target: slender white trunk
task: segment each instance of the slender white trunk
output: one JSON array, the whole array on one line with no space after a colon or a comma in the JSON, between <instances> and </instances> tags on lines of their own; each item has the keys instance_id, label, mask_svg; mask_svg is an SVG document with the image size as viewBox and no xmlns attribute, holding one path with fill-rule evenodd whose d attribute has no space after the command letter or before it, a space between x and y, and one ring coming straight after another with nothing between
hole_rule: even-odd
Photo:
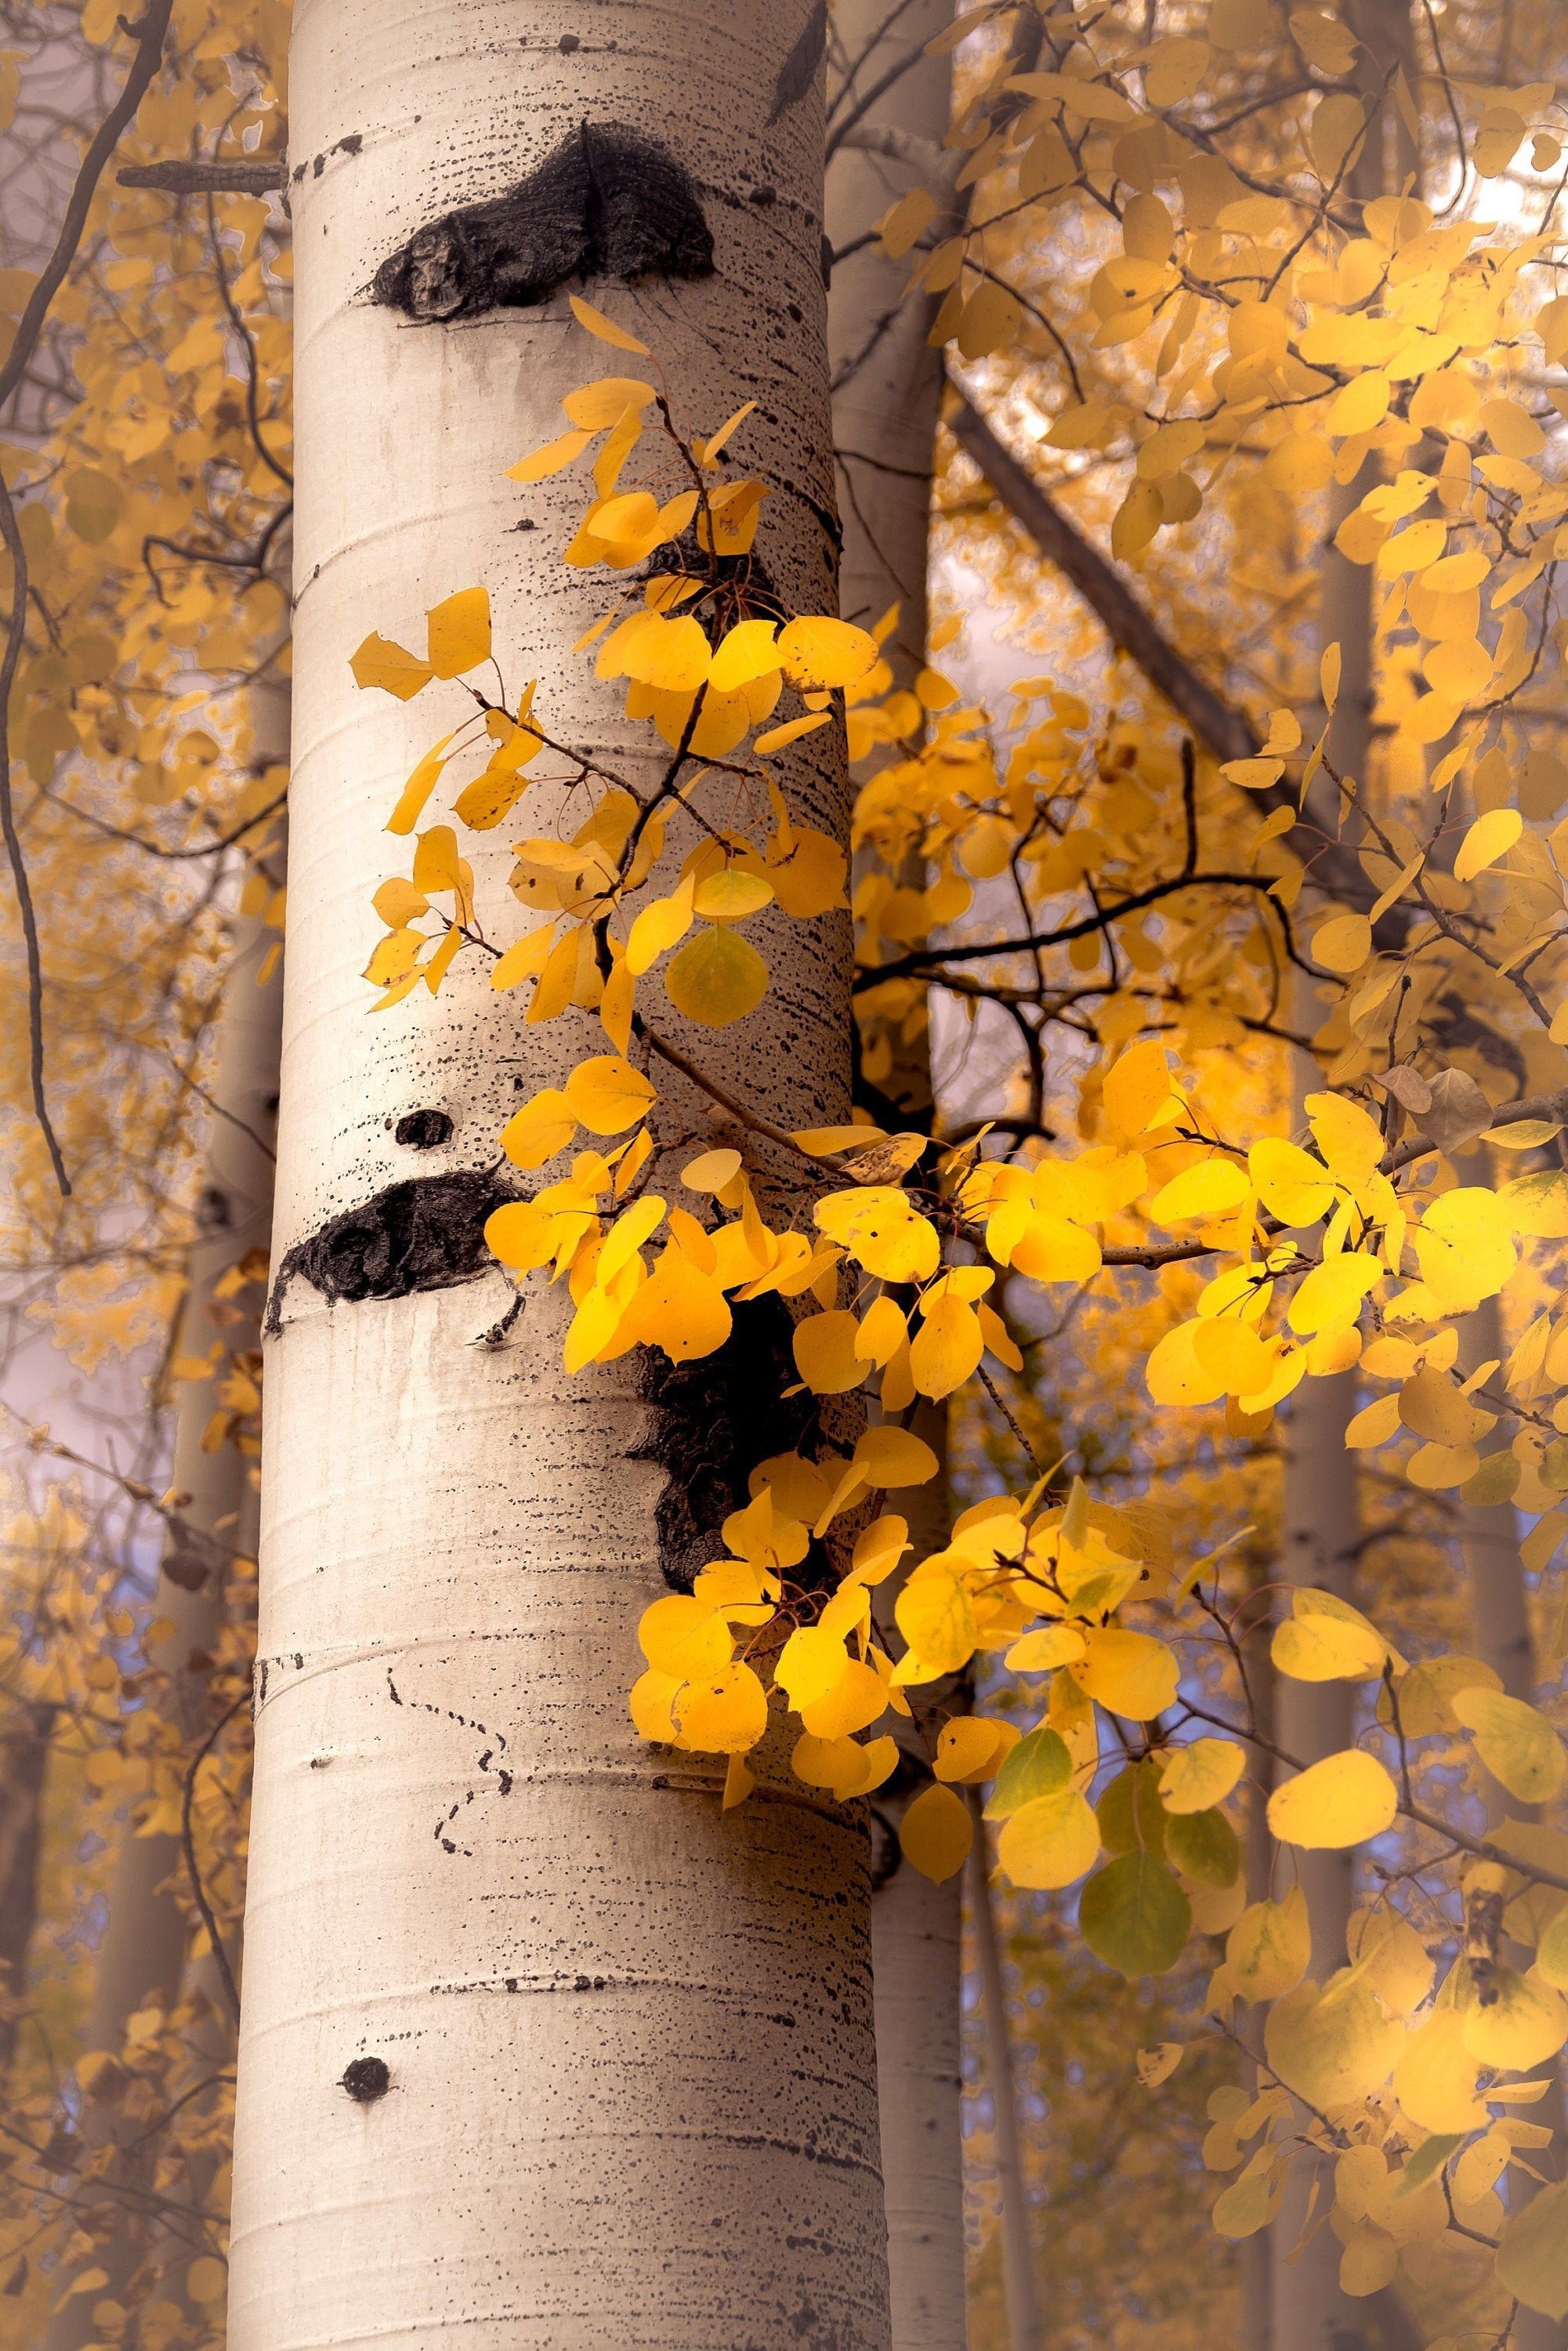
<instances>
[{"instance_id":1,"label":"slender white trunk","mask_svg":"<svg viewBox=\"0 0 1568 2351\"><path fill-rule=\"evenodd\" d=\"M427 2347L459 2328L470 2351L888 2345L863 1819L775 1775L722 1817L713 1760L644 1747L626 1718L638 1607L659 1593L653 1423L636 1357L573 1379L559 1365L567 1301L535 1291L511 1345L475 1346L508 1295L497 1275L333 1305L302 1277L287 1290L268 1369L258 1742L237 2127L230 2342L239 2351L348 2341ZM371 627L404 637L442 596L486 581L508 681L534 675L557 738L597 742L647 776L650 752L570 646L615 590L559 564L581 492L573 474L518 496L504 468L559 429L559 395L617 363L572 326L563 288L542 307L412 326L366 298L378 265L447 209L508 190L586 120L658 139L690 174L716 243L713 277L586 289L657 349L681 417L708 430L747 397L760 403L745 448L774 482L758 550L785 597L822 611L834 592L821 238L822 122L819 86L779 89L779 71L816 12L755 0L601 1L578 35L552 6L467 0L301 0L292 57L299 473L295 780L277 1239L287 1249L349 1208L381 1233L391 1186L489 1165L514 1102L603 1043L576 1014L539 1028L462 966L436 1002L371 1018L358 973L377 934L367 894L394 862L382 825L404 773L456 707L356 695L347 659ZM712 1072L787 1128L842 1117L847 1104L847 925L757 926L773 978L764 1008L716 1039L667 1024ZM816 737L779 769L803 818L841 831L844 775ZM473 844L480 919L507 932L510 827ZM451 1135L422 1155L396 1134L409 1113L442 1113ZM525 829L549 830L558 802L537 784Z\"/></svg>"},{"instance_id":2,"label":"slender white trunk","mask_svg":"<svg viewBox=\"0 0 1568 2351\"><path fill-rule=\"evenodd\" d=\"M1316 1585L1348 1599L1355 1581L1360 1535L1356 1456L1345 1448L1344 1433L1355 1408L1355 1374L1347 1373L1302 1381L1283 1413L1283 1574L1290 1583ZM1332 2158L1315 2163L1297 2158L1273 2228L1272 2351L1350 2351L1365 2338L1366 2305L1344 2294L1339 2283L1341 2247L1324 2216L1333 2194ZM1358 481L1332 496L1322 563L1320 642L1341 647L1342 674L1329 749L1336 770L1364 786L1367 779L1373 690L1373 622L1370 569L1349 562L1333 545L1333 533L1364 486ZM1307 1683L1281 1677L1274 1686L1276 1736L1283 1750L1305 1765L1352 1744L1354 1686L1343 1682ZM1305 1851L1291 1855L1309 1905L1312 1977L1322 1981L1346 1962L1346 1930L1353 1902L1353 1863L1349 1851ZM1298 978L1292 996L1295 1029L1309 1037L1320 1027L1324 1012L1313 983ZM1305 1119L1302 1100L1322 1080L1310 1054L1297 1053L1294 1082L1297 1123ZM1299 2241L1312 2202L1312 2231L1304 2246Z\"/></svg>"},{"instance_id":3,"label":"slender white trunk","mask_svg":"<svg viewBox=\"0 0 1568 2351\"><path fill-rule=\"evenodd\" d=\"M896 1856L877 1891L872 1911L878 2078L894 2351L961 2351L967 2335L961 2117L961 1876L936 1886ZM834 266L828 311L833 431L843 531L840 611L867 626L896 601L901 620L886 649L900 684L908 684L925 652L929 484L942 382L942 354L926 341L932 304L904 293L910 266L871 245L847 254ZM859 120L866 135L889 123L936 150L948 123L947 60L922 53L951 15L951 0L925 0L899 13L889 0L842 0L833 15L834 54L849 78L838 111L845 116L897 66L905 69ZM830 243L841 250L864 236L920 173L873 150L842 145L828 172L826 220ZM946 1540L946 1476L910 1497L914 1558L928 1555ZM927 1039L920 1037L885 1091L917 1112L931 1099ZM925 1406L919 1429L945 1458L946 1410ZM907 1799L890 1793L877 1808L894 1829Z\"/></svg>"},{"instance_id":4,"label":"slender white trunk","mask_svg":"<svg viewBox=\"0 0 1568 2351\"><path fill-rule=\"evenodd\" d=\"M250 1464L231 1442L208 1447L203 1438L216 1414L229 1352L255 1341L225 1316L221 1334L213 1314L220 1279L249 1250L268 1246L274 1172L270 1145L277 1111L282 995L281 978L257 979L277 938L257 921L235 923L232 958L218 1018L218 1049L209 1092L214 1105L178 1341L183 1357L206 1357L220 1334L225 1348L210 1377L180 1383L171 1474L184 1532L168 1546L153 1598L153 1616L167 1627L150 1653L169 1678L167 1702L187 1752L193 1752L210 1726L206 1658L224 1622L227 1563L254 1540L255 1499ZM127 1830L115 1867L80 2049L118 2053L131 2015L150 2001L170 2008L179 1993L187 1959L187 1915L172 1886L186 1866L179 1835L136 1835ZM287 685L267 681L247 695L251 758L257 771L286 762L289 752ZM46 2351L74 2351L91 2333L92 2295L72 2297L51 2318ZM122 2222L98 2256L119 2286L140 2255ZM107 2109L87 2109L88 2137L117 2126ZM214 2054L234 2031L226 2011L213 2022Z\"/></svg>"},{"instance_id":5,"label":"slender white trunk","mask_svg":"<svg viewBox=\"0 0 1568 2351\"><path fill-rule=\"evenodd\" d=\"M1005 1987L991 1886L988 1835L977 1802L972 1803L976 1834L969 1865L972 1917L980 1981L988 2079L991 2092L1004 2291L1009 2351L1043 2351L1045 2331L1024 2173Z\"/></svg>"}]
</instances>

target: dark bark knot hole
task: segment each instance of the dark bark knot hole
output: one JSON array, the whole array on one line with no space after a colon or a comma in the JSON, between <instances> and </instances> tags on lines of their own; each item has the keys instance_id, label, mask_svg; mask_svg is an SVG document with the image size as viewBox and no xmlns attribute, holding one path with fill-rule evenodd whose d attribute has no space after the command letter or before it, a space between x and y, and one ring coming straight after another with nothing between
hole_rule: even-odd
<instances>
[{"instance_id":1,"label":"dark bark knot hole","mask_svg":"<svg viewBox=\"0 0 1568 2351\"><path fill-rule=\"evenodd\" d=\"M378 2100L387 2093L391 2085L390 2067L380 2056L367 2056L352 2060L340 2078L340 2085L356 2103L368 2105Z\"/></svg>"},{"instance_id":2,"label":"dark bark knot hole","mask_svg":"<svg viewBox=\"0 0 1568 2351\"><path fill-rule=\"evenodd\" d=\"M643 1369L643 1395L653 1409L652 1427L632 1458L655 1462L666 1472L666 1484L654 1508L663 1575L672 1589L689 1592L701 1568L727 1552L722 1531L725 1518L747 1503L749 1472L760 1460L798 1444L816 1408L810 1395L783 1398L780 1391L795 1383L791 1318L780 1299L768 1296L736 1304L732 1334L713 1355L674 1363L650 1349ZM821 1563L814 1545L812 1558L793 1572L798 1580L810 1580Z\"/></svg>"},{"instance_id":3,"label":"dark bark knot hole","mask_svg":"<svg viewBox=\"0 0 1568 2351\"><path fill-rule=\"evenodd\" d=\"M281 1259L264 1324L270 1335L280 1330L280 1310L287 1284L298 1275L332 1303L388 1301L476 1279L496 1266L484 1239L484 1225L494 1209L517 1196L492 1168L405 1179L329 1220L313 1235L292 1247Z\"/></svg>"},{"instance_id":4,"label":"dark bark knot hole","mask_svg":"<svg viewBox=\"0 0 1568 2351\"><path fill-rule=\"evenodd\" d=\"M445 1112L434 1109L423 1109L405 1114L395 1124L393 1138L397 1144L421 1150L438 1148L450 1140L454 1131L454 1121Z\"/></svg>"},{"instance_id":5,"label":"dark bark knot hole","mask_svg":"<svg viewBox=\"0 0 1568 2351\"><path fill-rule=\"evenodd\" d=\"M449 319L502 308L538 305L569 278L703 277L713 273L713 241L691 176L664 145L622 125L585 123L502 196L452 211L422 228L379 267L371 288L372 300L419 319Z\"/></svg>"}]
</instances>

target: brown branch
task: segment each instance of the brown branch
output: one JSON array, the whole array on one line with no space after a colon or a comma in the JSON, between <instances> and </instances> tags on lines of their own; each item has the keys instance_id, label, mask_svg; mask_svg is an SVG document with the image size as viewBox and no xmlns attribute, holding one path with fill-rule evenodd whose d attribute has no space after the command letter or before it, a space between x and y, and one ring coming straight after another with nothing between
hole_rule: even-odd
<instances>
[{"instance_id":1,"label":"brown branch","mask_svg":"<svg viewBox=\"0 0 1568 2351\"><path fill-rule=\"evenodd\" d=\"M1181 716L1217 760L1227 761L1254 756L1260 745L1249 721L1200 677L1115 572L1008 449L967 400L963 398L946 420L957 441L1049 561L1056 566L1094 611L1114 643L1125 652Z\"/></svg>"},{"instance_id":2,"label":"brown branch","mask_svg":"<svg viewBox=\"0 0 1568 2351\"><path fill-rule=\"evenodd\" d=\"M243 193L259 196L284 188L287 173L285 156L223 161L204 159L178 160L126 167L117 174L118 184L130 188L156 190L180 195L204 193Z\"/></svg>"}]
</instances>

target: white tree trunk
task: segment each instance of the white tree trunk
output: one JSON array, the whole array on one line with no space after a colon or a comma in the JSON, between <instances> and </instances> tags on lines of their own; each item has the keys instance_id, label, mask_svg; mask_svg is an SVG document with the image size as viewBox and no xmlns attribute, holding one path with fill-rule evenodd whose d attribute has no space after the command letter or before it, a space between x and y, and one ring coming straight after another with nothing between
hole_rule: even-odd
<instances>
[{"instance_id":1,"label":"white tree trunk","mask_svg":"<svg viewBox=\"0 0 1568 2351\"><path fill-rule=\"evenodd\" d=\"M1025 2180L1005 1987L990 1879L988 1839L978 1802L972 1802L976 1839L970 1855L971 1907L980 1982L988 2077L991 2092L1004 2291L1009 2351L1043 2351L1045 2331Z\"/></svg>"},{"instance_id":2,"label":"white tree trunk","mask_svg":"<svg viewBox=\"0 0 1568 2351\"><path fill-rule=\"evenodd\" d=\"M1313 1584L1349 1599L1355 1583L1360 1535L1356 1456L1344 1447L1345 1430L1355 1407L1355 1374L1304 1379L1283 1412L1283 1574L1291 1583ZM1271 2351L1352 2351L1365 2339L1366 2304L1344 2294L1339 2283L1341 2247L1324 2216L1333 2194L1332 2158L1313 2163L1297 2158L1272 2232ZM1371 738L1373 623L1370 569L1350 563L1333 545L1333 534L1364 484L1332 494L1322 563L1320 642L1341 646L1343 674L1329 747L1336 770L1365 785ZM1275 1736L1283 1750L1306 1765L1352 1744L1353 1686L1343 1682L1306 1683L1281 1676L1274 1685ZM1346 1963L1346 1931L1354 1895L1350 1852L1302 1850L1291 1856L1307 1898L1313 1979L1322 1980ZM1321 1026L1324 1012L1314 985L1299 977L1291 994L1295 1030L1309 1037ZM1295 1059L1296 1123L1304 1123L1302 1098L1322 1081L1315 1060L1301 1052ZM1308 2241L1299 2244L1315 2175L1318 2189Z\"/></svg>"},{"instance_id":3,"label":"white tree trunk","mask_svg":"<svg viewBox=\"0 0 1568 2351\"><path fill-rule=\"evenodd\" d=\"M967 2334L961 2123L961 1876L936 1886L894 1853L892 1873L875 1892L872 1916L878 2075L894 2351L962 2351ZM843 531L840 611L868 627L897 601L900 623L886 650L900 684L909 684L925 651L927 538L933 448L943 380L943 354L926 340L933 304L919 295L904 298L910 266L871 245L847 254L833 267L828 311L833 431ZM923 0L899 13L890 0L841 0L832 16L834 56L846 78L838 110L842 119L896 67L904 69L855 126L868 134L891 124L936 152L949 117L947 59L924 56L925 45L951 17L951 0ZM839 250L864 237L921 172L870 149L844 145L833 155L827 178L827 235ZM908 1497L915 1558L929 1555L947 1540L945 1478ZM930 1099L929 1055L923 1037L886 1091L918 1109ZM925 1406L918 1427L945 1458L946 1409ZM888 1795L878 1809L894 1826L907 1799Z\"/></svg>"},{"instance_id":4,"label":"white tree trunk","mask_svg":"<svg viewBox=\"0 0 1568 2351\"><path fill-rule=\"evenodd\" d=\"M361 2339L421 2351L458 2327L470 2351L888 2345L863 1819L778 1776L722 1817L713 1761L644 1747L626 1717L638 1608L659 1593L651 1423L636 1357L574 1379L560 1368L563 1299L535 1290L510 1345L474 1346L508 1297L500 1274L333 1307L302 1278L285 1293L268 1368L258 1748L236 2145L231 2341L236 2351ZM559 395L624 363L572 326L563 288L539 308L413 326L366 298L377 266L450 206L503 193L587 120L658 138L691 173L716 245L715 277L585 289L655 348L683 420L708 431L747 397L760 406L737 451L773 480L758 552L800 609L831 610L834 583L821 244L822 120L818 83L775 106L779 73L815 12L754 0L601 1L578 33L547 0L300 0L292 60L298 299L297 746L278 1222L279 1253L406 1179L489 1166L510 1107L603 1041L580 1015L527 1029L521 1004L461 965L439 1000L371 1018L359 972L377 933L367 895L397 856L382 826L413 759L459 715L456 689L404 706L353 691L347 659L371 627L418 642L423 609L484 580L509 684L535 674L556 737L608 746L644 779L658 769L571 643L619 589L559 564L583 492L577 474L518 495L504 468L560 428ZM774 985L761 1011L716 1038L659 1016L711 1072L786 1128L841 1118L847 1104L847 922L757 925ZM803 818L841 831L844 774L816 736L779 768ZM472 845L481 920L507 936L510 825ZM450 1140L421 1155L394 1139L405 1113L435 1110L454 1122ZM535 785L523 830L556 821L550 787ZM664 1131L674 1144L706 1123L694 1096Z\"/></svg>"},{"instance_id":5,"label":"white tree trunk","mask_svg":"<svg viewBox=\"0 0 1568 2351\"><path fill-rule=\"evenodd\" d=\"M282 984L276 973L261 987L257 977L277 939L259 921L238 920L221 1006L205 1181L195 1208L201 1232L190 1253L178 1352L190 1359L207 1355L218 1332L211 1311L218 1281L249 1249L267 1248L271 1220L274 1166L269 1144L277 1113ZM179 1514L188 1534L170 1543L153 1597L153 1615L168 1628L151 1654L170 1677L169 1702L188 1752L193 1752L209 1726L206 1672L190 1670L189 1660L213 1649L225 1614L226 1562L254 1541L256 1501L249 1461L229 1442L207 1450L203 1436L219 1407L225 1357L209 1378L180 1384L170 1483L183 1497ZM130 2016L151 2001L171 2007L179 1993L187 1958L186 1914L170 1884L186 1866L177 1834L134 1835L127 1829L115 1867L80 2050L119 2053ZM252 762L258 772L288 759L287 685L267 681L247 695ZM46 2351L73 2351L91 2335L92 2295L67 2301L51 2317ZM137 2255L122 2230L99 2252L116 2287L123 2283ZM88 2137L117 2126L108 2109L89 2107ZM253 1344L255 1336L226 1323L222 1334L229 1346ZM226 2014L213 2029L218 2040L233 2033Z\"/></svg>"}]
</instances>

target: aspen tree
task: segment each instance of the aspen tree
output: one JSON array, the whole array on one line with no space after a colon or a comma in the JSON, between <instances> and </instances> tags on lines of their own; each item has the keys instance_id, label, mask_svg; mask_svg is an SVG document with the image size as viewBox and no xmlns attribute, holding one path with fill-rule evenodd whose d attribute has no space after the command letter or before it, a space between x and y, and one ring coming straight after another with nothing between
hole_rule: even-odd
<instances>
[{"instance_id":1,"label":"aspen tree","mask_svg":"<svg viewBox=\"0 0 1568 2351\"><path fill-rule=\"evenodd\" d=\"M571 488L514 489L505 478L597 356L560 290L533 306L441 316L442 215L521 186L515 240L533 240L657 355L682 417L758 400L778 485L758 548L779 590L819 611L833 592L833 524L821 271L821 10L760 5L602 6L583 38L541 6L495 15L470 0L426 0L390 19L377 0L303 0L292 52L299 472L294 800L276 1262L361 1270L336 1303L301 1273L280 1290L268 1366L257 1769L236 2158L231 2343L261 2351L349 2330L419 2343L459 2320L474 2345L781 2344L813 2335L875 2351L888 2341L862 1819L767 1775L749 1803L721 1815L712 1761L651 1751L635 1739L615 1671L636 1602L660 1591L656 1445L689 1459L706 1437L705 1405L650 1407L634 1356L581 1381L562 1374L559 1290L490 1344L507 1296L443 1215L481 1183L507 1107L575 1059L584 1034L515 1022L499 1055L488 980L457 976L434 1007L367 1019L357 972L373 938L361 903L388 863L387 784L422 746L423 720L357 695L348 663L364 635L486 580L507 675L538 674L555 723L649 774L569 652L594 611L559 559ZM815 936L778 938L767 1027L708 1065L789 1128L846 1113L848 935L840 916ZM629 131L666 152L665 184L712 234L714 275L649 276L635 183L585 220L580 148L600 126L593 169ZM783 763L819 824L843 826L843 767L819 746L810 764ZM417 319L369 298L378 269L413 241L408 291ZM433 1254L403 1272L387 1227L417 1202ZM475 861L481 914L507 870L490 835ZM526 183L562 143L554 183Z\"/></svg>"}]
</instances>

